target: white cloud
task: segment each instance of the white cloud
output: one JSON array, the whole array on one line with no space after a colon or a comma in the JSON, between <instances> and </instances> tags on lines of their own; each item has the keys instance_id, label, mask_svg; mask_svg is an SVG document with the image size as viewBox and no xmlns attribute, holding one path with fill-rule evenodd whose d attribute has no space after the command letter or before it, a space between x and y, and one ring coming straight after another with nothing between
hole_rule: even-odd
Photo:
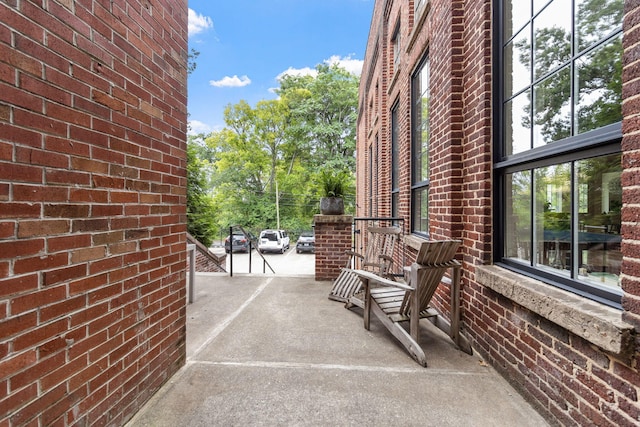
<instances>
[{"instance_id":1,"label":"white cloud","mask_svg":"<svg viewBox=\"0 0 640 427\"><path fill-rule=\"evenodd\" d=\"M209 125L205 123L195 120L190 120L188 124L189 124L188 135L194 135L203 134L207 135L213 131L213 128Z\"/></svg>"},{"instance_id":2,"label":"white cloud","mask_svg":"<svg viewBox=\"0 0 640 427\"><path fill-rule=\"evenodd\" d=\"M245 75L238 77L236 74L232 77L226 76L221 79L216 81L212 80L209 82L211 86L218 87L242 87L251 84L251 80Z\"/></svg>"},{"instance_id":3,"label":"white cloud","mask_svg":"<svg viewBox=\"0 0 640 427\"><path fill-rule=\"evenodd\" d=\"M210 17L202 15L197 14L194 10L189 8L188 11L188 35L191 36L197 34L206 30L213 27L213 23Z\"/></svg>"},{"instance_id":4,"label":"white cloud","mask_svg":"<svg viewBox=\"0 0 640 427\"><path fill-rule=\"evenodd\" d=\"M323 61L326 64L331 65L336 64L351 73L359 76L361 73L363 65L364 60L353 59L350 55L344 58L337 55L335 55Z\"/></svg>"},{"instance_id":5,"label":"white cloud","mask_svg":"<svg viewBox=\"0 0 640 427\"><path fill-rule=\"evenodd\" d=\"M350 56L344 57L340 57L339 55L335 55L322 61L324 64L331 65L335 64L355 75L360 76L363 65L363 60L354 59ZM285 75L298 76L310 75L315 77L318 74L315 68L306 67L297 69L290 66L288 69L279 74L276 78L279 82Z\"/></svg>"},{"instance_id":6,"label":"white cloud","mask_svg":"<svg viewBox=\"0 0 640 427\"><path fill-rule=\"evenodd\" d=\"M279 74L276 78L277 80L281 80L285 75L289 75L293 77L300 76L310 75L315 77L317 75L317 71L315 69L307 67L298 69L292 68L294 67L289 67L288 69Z\"/></svg>"}]
</instances>

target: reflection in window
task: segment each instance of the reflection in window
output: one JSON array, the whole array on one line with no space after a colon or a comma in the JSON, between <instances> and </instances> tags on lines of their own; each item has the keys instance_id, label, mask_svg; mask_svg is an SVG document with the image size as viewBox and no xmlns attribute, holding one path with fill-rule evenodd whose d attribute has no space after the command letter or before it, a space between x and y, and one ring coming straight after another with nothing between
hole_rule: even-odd
<instances>
[{"instance_id":1,"label":"reflection in window","mask_svg":"<svg viewBox=\"0 0 640 427\"><path fill-rule=\"evenodd\" d=\"M611 61L612 56L622 58L622 36L620 35L580 57L576 62L576 77L578 92L575 100L577 113L576 133L581 133L614 123L622 120L621 106L622 74L622 61Z\"/></svg>"},{"instance_id":2,"label":"reflection in window","mask_svg":"<svg viewBox=\"0 0 640 427\"><path fill-rule=\"evenodd\" d=\"M531 149L531 126L528 112L529 106L530 92L526 91L506 103L504 112L505 118L505 135L506 153L510 155L520 153Z\"/></svg>"},{"instance_id":3,"label":"reflection in window","mask_svg":"<svg viewBox=\"0 0 640 427\"><path fill-rule=\"evenodd\" d=\"M621 259L620 245L621 239L620 235L622 198L621 175L621 154L615 154L537 168L532 171L524 171L506 174L506 186L505 257L582 281L618 288ZM574 211L579 213L575 220L571 217ZM573 241L577 235L577 249Z\"/></svg>"},{"instance_id":4,"label":"reflection in window","mask_svg":"<svg viewBox=\"0 0 640 427\"><path fill-rule=\"evenodd\" d=\"M576 4L576 28L575 35L577 43L577 50L580 52L614 32L621 25L623 14L623 0L603 0L599 1L587 0L575 0Z\"/></svg>"},{"instance_id":5,"label":"reflection in window","mask_svg":"<svg viewBox=\"0 0 640 427\"><path fill-rule=\"evenodd\" d=\"M620 269L622 258L620 245L621 241L620 233L622 196L620 154L591 159L587 159L577 162L578 188L586 193L588 210L579 214L579 239L578 244L580 252L579 267L578 272L580 279L596 284L610 286L619 286Z\"/></svg>"},{"instance_id":6,"label":"reflection in window","mask_svg":"<svg viewBox=\"0 0 640 427\"><path fill-rule=\"evenodd\" d=\"M534 78L538 79L543 77L553 70L565 65L571 58L571 20L564 19L561 17L571 16L571 2L566 0L554 0L537 16L533 19L533 27L534 47L533 51L534 59Z\"/></svg>"},{"instance_id":7,"label":"reflection in window","mask_svg":"<svg viewBox=\"0 0 640 427\"><path fill-rule=\"evenodd\" d=\"M430 180L429 173L429 125L430 113L429 104L430 96L429 61L426 57L412 78L412 149L411 153L412 167L412 231L423 234L428 234L428 197Z\"/></svg>"},{"instance_id":8,"label":"reflection in window","mask_svg":"<svg viewBox=\"0 0 640 427\"><path fill-rule=\"evenodd\" d=\"M536 224L535 228L536 232L535 240L536 244L536 262L538 266L545 268L554 268L562 274L569 274L571 265L570 261L571 251L571 225L570 221L571 203L571 192L570 165L566 163L535 169L535 206Z\"/></svg>"},{"instance_id":9,"label":"reflection in window","mask_svg":"<svg viewBox=\"0 0 640 427\"><path fill-rule=\"evenodd\" d=\"M531 6L529 2L518 0L508 0L504 2L504 14L505 18L504 27L504 33L505 39L511 38L513 34L519 31L524 24L528 22L529 17L531 16Z\"/></svg>"},{"instance_id":10,"label":"reflection in window","mask_svg":"<svg viewBox=\"0 0 640 427\"><path fill-rule=\"evenodd\" d=\"M504 154L508 156L532 148L522 141L520 134L533 127L533 148L559 141L578 134L621 121L622 42L621 37L622 0L585 0L576 2L575 12L571 12L571 2L567 0L555 0L534 3L534 9L541 9L538 15L530 15L528 25L524 21L522 28L513 39L505 39L502 53L504 78L503 82L505 125ZM504 23L506 35L510 35L515 16L506 15ZM506 9L525 10L530 6L513 6L514 1L505 1ZM576 14L576 30L572 30L571 14ZM572 34L576 34L577 43L572 43ZM526 93L526 105L522 97Z\"/></svg>"},{"instance_id":11,"label":"reflection in window","mask_svg":"<svg viewBox=\"0 0 640 427\"><path fill-rule=\"evenodd\" d=\"M538 147L556 141L569 137L571 133L571 90L570 71L569 66L565 68L542 81L538 83L534 86L535 109L534 114L534 147Z\"/></svg>"},{"instance_id":12,"label":"reflection in window","mask_svg":"<svg viewBox=\"0 0 640 427\"><path fill-rule=\"evenodd\" d=\"M531 259L531 222L532 212L531 189L531 173L528 171L522 171L511 174L507 174L505 182L507 187L506 196L506 212L507 210L505 225L505 256L513 259L530 263Z\"/></svg>"},{"instance_id":13,"label":"reflection in window","mask_svg":"<svg viewBox=\"0 0 640 427\"><path fill-rule=\"evenodd\" d=\"M497 222L500 232L499 244L502 263L520 271L540 277L550 283L616 307L620 307L621 293L619 286L621 255L620 249L621 169L620 141L622 137L621 124L622 28L623 0L500 0L504 15L499 34L502 48L498 53L502 62L500 80L503 88L497 114L501 135L495 140L499 156L495 171L501 192L497 194L500 205Z\"/></svg>"},{"instance_id":14,"label":"reflection in window","mask_svg":"<svg viewBox=\"0 0 640 427\"><path fill-rule=\"evenodd\" d=\"M521 50L521 46L531 46L530 38L531 34L530 27L528 26L521 30L513 40L507 43L504 50L504 70L505 74L504 91L504 96L508 98L530 85L531 81L530 75L531 67L531 60L529 52Z\"/></svg>"}]
</instances>

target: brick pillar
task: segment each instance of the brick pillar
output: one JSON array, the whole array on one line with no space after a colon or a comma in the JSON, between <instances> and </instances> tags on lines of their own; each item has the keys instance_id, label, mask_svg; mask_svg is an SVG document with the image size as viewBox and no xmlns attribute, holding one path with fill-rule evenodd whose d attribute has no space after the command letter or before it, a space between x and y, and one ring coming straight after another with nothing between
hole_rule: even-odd
<instances>
[{"instance_id":1,"label":"brick pillar","mask_svg":"<svg viewBox=\"0 0 640 427\"><path fill-rule=\"evenodd\" d=\"M349 258L345 251L352 249L352 228L353 216L349 215L314 215L315 242L316 246L315 259L315 280L333 280L337 278L340 272L341 268L345 267Z\"/></svg>"}]
</instances>

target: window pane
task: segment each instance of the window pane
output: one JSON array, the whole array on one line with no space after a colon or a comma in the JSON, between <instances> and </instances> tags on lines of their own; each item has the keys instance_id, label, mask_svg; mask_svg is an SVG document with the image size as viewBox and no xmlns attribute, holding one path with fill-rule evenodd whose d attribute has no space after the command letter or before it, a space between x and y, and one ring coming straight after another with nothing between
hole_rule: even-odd
<instances>
[{"instance_id":1,"label":"window pane","mask_svg":"<svg viewBox=\"0 0 640 427\"><path fill-rule=\"evenodd\" d=\"M570 69L566 67L534 86L535 109L534 114L534 147L538 147L571 136L571 90Z\"/></svg>"},{"instance_id":2,"label":"window pane","mask_svg":"<svg viewBox=\"0 0 640 427\"><path fill-rule=\"evenodd\" d=\"M531 176L531 171L523 171L511 174L507 174L505 179L506 185L506 210L505 233L505 256L509 258L525 261L530 265L531 259Z\"/></svg>"},{"instance_id":3,"label":"window pane","mask_svg":"<svg viewBox=\"0 0 640 427\"><path fill-rule=\"evenodd\" d=\"M505 98L509 98L514 94L523 89L531 83L531 54L530 49L531 45L530 34L530 27L528 24L515 38L504 47L504 94Z\"/></svg>"},{"instance_id":4,"label":"window pane","mask_svg":"<svg viewBox=\"0 0 640 427\"><path fill-rule=\"evenodd\" d=\"M504 34L505 40L509 39L514 34L530 19L531 13L531 6L529 1L517 0L506 0L504 3Z\"/></svg>"},{"instance_id":5,"label":"window pane","mask_svg":"<svg viewBox=\"0 0 640 427\"><path fill-rule=\"evenodd\" d=\"M623 0L576 0L576 35L578 52L580 52L597 42L605 38L620 26L622 22L623 12Z\"/></svg>"},{"instance_id":6,"label":"window pane","mask_svg":"<svg viewBox=\"0 0 640 427\"><path fill-rule=\"evenodd\" d=\"M543 76L554 69L564 65L571 59L571 20L566 18L571 17L571 0L554 0L551 4L544 9L534 20L534 71L535 78L539 78Z\"/></svg>"},{"instance_id":7,"label":"window pane","mask_svg":"<svg viewBox=\"0 0 640 427\"><path fill-rule=\"evenodd\" d=\"M397 107L393 107L391 114L392 125L391 140L391 156L392 166L391 177L392 181L391 186L392 190L398 189L398 176L399 172L398 167L398 140L399 130Z\"/></svg>"},{"instance_id":8,"label":"window pane","mask_svg":"<svg viewBox=\"0 0 640 427\"><path fill-rule=\"evenodd\" d=\"M413 173L413 183L419 183L429 180L429 159L428 155L429 141L429 99L430 95L429 90L429 62L426 61L419 73L414 79L414 96L416 96L414 103L414 131L413 152L412 156L414 164Z\"/></svg>"},{"instance_id":9,"label":"window pane","mask_svg":"<svg viewBox=\"0 0 640 427\"><path fill-rule=\"evenodd\" d=\"M510 155L519 153L531 149L531 138L530 129L531 125L529 99L530 101L530 92L524 92L506 103L505 108L505 155Z\"/></svg>"},{"instance_id":10,"label":"window pane","mask_svg":"<svg viewBox=\"0 0 640 427\"><path fill-rule=\"evenodd\" d=\"M619 287L620 266L622 261L620 228L621 224L622 191L621 182L621 156L617 154L608 156L582 160L576 163L577 170L579 198L584 205L579 212L579 278L591 283L613 287Z\"/></svg>"},{"instance_id":11,"label":"window pane","mask_svg":"<svg viewBox=\"0 0 640 427\"><path fill-rule=\"evenodd\" d=\"M554 269L554 271L570 276L571 264L571 205L572 201L571 192L571 167L568 163L535 169L535 212L536 222L535 226L536 254L536 263L541 267Z\"/></svg>"},{"instance_id":12,"label":"window pane","mask_svg":"<svg viewBox=\"0 0 640 427\"><path fill-rule=\"evenodd\" d=\"M549 0L533 0L533 13L536 14L545 6L551 1ZM524 0L527 2L530 0Z\"/></svg>"},{"instance_id":13,"label":"window pane","mask_svg":"<svg viewBox=\"0 0 640 427\"><path fill-rule=\"evenodd\" d=\"M428 233L428 187L426 187L412 191L413 199L413 230L419 232Z\"/></svg>"},{"instance_id":14,"label":"window pane","mask_svg":"<svg viewBox=\"0 0 640 427\"><path fill-rule=\"evenodd\" d=\"M619 36L582 56L576 62L576 74L578 94L576 100L577 133L581 133L614 123L622 120L621 106L622 74L622 37Z\"/></svg>"}]
</instances>

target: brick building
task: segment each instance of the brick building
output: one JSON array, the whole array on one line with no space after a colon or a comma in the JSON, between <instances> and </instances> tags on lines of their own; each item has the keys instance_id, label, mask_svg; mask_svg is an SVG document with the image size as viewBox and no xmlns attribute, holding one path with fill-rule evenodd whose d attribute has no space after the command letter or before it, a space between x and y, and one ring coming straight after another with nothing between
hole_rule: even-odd
<instances>
[{"instance_id":1,"label":"brick building","mask_svg":"<svg viewBox=\"0 0 640 427\"><path fill-rule=\"evenodd\" d=\"M462 326L475 349L510 380L542 413L564 425L637 425L640 419L637 329L640 325L640 236L637 162L640 155L638 116L640 3L628 0L525 1L515 0L376 0L360 86L357 153L357 216L403 217L408 240L455 238L464 243L459 255L463 263ZM434 305L446 314L448 291L443 283Z\"/></svg>"},{"instance_id":2,"label":"brick building","mask_svg":"<svg viewBox=\"0 0 640 427\"><path fill-rule=\"evenodd\" d=\"M114 1L70 0L9 0L0 3L0 426L37 425L120 425L127 421L185 361L186 192L187 1L118 0Z\"/></svg>"}]
</instances>

